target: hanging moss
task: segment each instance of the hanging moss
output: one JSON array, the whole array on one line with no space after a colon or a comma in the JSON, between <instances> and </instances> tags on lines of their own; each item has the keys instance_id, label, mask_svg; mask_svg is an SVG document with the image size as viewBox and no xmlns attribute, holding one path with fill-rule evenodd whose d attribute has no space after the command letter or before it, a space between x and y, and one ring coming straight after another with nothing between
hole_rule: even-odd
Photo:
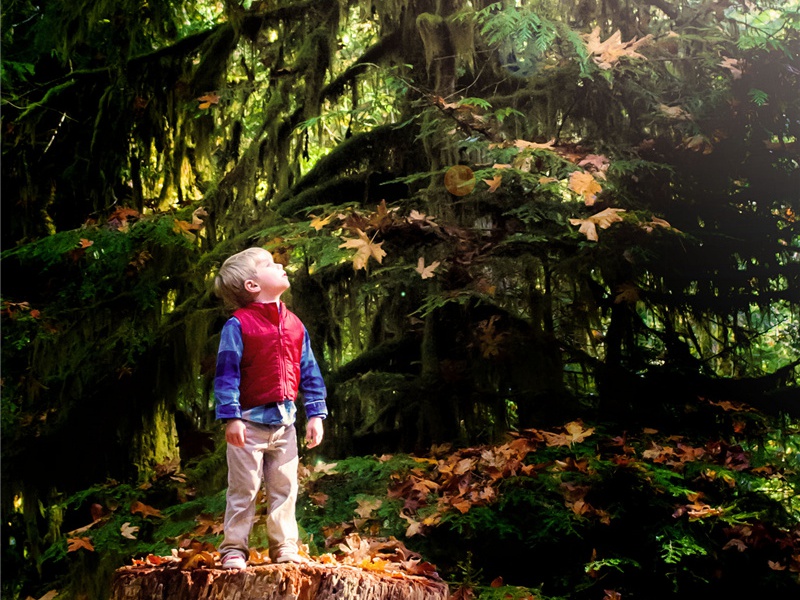
<instances>
[{"instance_id":1,"label":"hanging moss","mask_svg":"<svg viewBox=\"0 0 800 600\"><path fill-rule=\"evenodd\" d=\"M428 13L422 13L416 17L416 26L424 46L426 66L429 72L435 58L442 56L444 54L447 29L443 18L439 15Z\"/></svg>"}]
</instances>

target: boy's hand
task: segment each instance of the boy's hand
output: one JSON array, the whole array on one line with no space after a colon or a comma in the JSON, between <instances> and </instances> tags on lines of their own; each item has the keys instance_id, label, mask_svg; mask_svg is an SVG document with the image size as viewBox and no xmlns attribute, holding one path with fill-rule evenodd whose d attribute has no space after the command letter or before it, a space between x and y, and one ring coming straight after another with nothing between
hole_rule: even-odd
<instances>
[{"instance_id":1,"label":"boy's hand","mask_svg":"<svg viewBox=\"0 0 800 600\"><path fill-rule=\"evenodd\" d=\"M226 442L237 447L244 447L245 443L245 433L246 429L243 421L239 419L233 419L227 422L225 433Z\"/></svg>"},{"instance_id":2,"label":"boy's hand","mask_svg":"<svg viewBox=\"0 0 800 600\"><path fill-rule=\"evenodd\" d=\"M308 419L306 431L306 442L308 449L313 448L319 445L323 438L323 419L319 417L312 417Z\"/></svg>"}]
</instances>

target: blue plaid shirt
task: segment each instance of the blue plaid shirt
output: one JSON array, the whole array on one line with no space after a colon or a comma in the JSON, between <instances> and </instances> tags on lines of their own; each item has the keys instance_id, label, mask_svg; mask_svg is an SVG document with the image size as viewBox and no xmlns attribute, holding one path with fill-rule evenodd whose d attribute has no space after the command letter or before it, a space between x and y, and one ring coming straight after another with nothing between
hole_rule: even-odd
<instances>
[{"instance_id":1,"label":"blue plaid shirt","mask_svg":"<svg viewBox=\"0 0 800 600\"><path fill-rule=\"evenodd\" d=\"M223 325L218 353L214 386L216 405L216 418L224 420L237 418L262 424L277 425L289 425L295 422L297 409L295 403L291 400L259 406L243 411L239 402L240 366L243 349L241 323L236 317L232 317ZM326 391L319 367L311 349L309 333L305 329L302 356L300 366L300 390L307 418L316 417L325 418L328 413L325 400Z\"/></svg>"}]
</instances>

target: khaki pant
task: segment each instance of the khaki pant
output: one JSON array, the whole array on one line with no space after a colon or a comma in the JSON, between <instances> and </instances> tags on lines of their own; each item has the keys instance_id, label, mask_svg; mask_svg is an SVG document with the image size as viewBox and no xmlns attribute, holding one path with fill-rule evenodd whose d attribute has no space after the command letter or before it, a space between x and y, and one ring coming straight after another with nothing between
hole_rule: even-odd
<instances>
[{"instance_id":1,"label":"khaki pant","mask_svg":"<svg viewBox=\"0 0 800 600\"><path fill-rule=\"evenodd\" d=\"M221 555L238 554L247 560L249 556L248 539L254 519L257 495L263 478L266 484L268 506L267 529L270 556L274 560L277 554L297 553L298 528L295 515L295 509L298 490L298 456L296 435L294 425L263 425L246 421L246 440L244 448L227 445L228 483L224 524L224 539L219 548Z\"/></svg>"}]
</instances>

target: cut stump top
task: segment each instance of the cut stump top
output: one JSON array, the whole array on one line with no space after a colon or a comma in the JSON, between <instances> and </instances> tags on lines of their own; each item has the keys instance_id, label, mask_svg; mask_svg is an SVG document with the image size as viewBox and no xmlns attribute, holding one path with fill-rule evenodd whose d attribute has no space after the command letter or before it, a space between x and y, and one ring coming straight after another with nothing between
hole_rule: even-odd
<instances>
[{"instance_id":1,"label":"cut stump top","mask_svg":"<svg viewBox=\"0 0 800 600\"><path fill-rule=\"evenodd\" d=\"M120 568L115 573L112 586L111 600L326 600L335 598L339 600L445 600L450 598L447 583L423 577L394 572L375 572L344 565L330 566L312 563L307 565L287 564L255 566L239 571L203 568L183 570L173 567L154 567L132 566Z\"/></svg>"}]
</instances>

